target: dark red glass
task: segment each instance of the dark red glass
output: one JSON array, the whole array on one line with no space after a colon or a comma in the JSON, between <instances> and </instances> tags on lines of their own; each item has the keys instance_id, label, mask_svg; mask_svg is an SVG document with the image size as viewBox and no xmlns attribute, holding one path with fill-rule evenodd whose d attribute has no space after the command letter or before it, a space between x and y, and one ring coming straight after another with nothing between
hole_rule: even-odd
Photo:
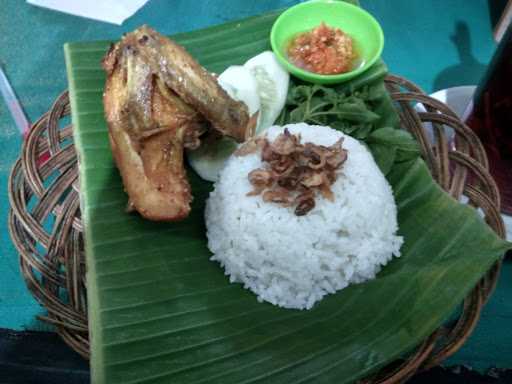
<instances>
[{"instance_id":1,"label":"dark red glass","mask_svg":"<svg viewBox=\"0 0 512 384\"><path fill-rule=\"evenodd\" d=\"M501 197L501 208L504 213L512 214L512 25L509 25L508 29L501 40L489 65L486 73L476 90L472 104L468 109L466 124L473 129L480 139L486 151L489 161L490 171L498 185Z\"/></svg>"}]
</instances>

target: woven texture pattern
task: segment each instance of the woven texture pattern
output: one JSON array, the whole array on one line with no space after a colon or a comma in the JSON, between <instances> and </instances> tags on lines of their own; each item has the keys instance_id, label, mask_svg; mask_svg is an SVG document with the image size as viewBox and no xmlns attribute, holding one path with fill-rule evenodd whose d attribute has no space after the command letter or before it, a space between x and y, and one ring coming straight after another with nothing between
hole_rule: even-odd
<instances>
[{"instance_id":1,"label":"woven texture pattern","mask_svg":"<svg viewBox=\"0 0 512 384\"><path fill-rule=\"evenodd\" d=\"M32 294L49 312L43 319L55 325L58 333L76 351L87 358L89 353L85 269L78 187L78 163L72 140L72 126L61 126L61 122L70 112L68 96L66 91L56 101L50 110L35 123L23 146L21 156L13 167L9 183L9 196L11 207L9 222L11 236L20 256L21 271ZM454 112L445 105L427 96L418 88L403 78L388 76L386 85L396 106L403 127L416 137L433 177L444 190L458 200L463 194L469 198L468 204L481 209L487 222L499 236L504 237L505 230L499 211L499 192L489 172L485 151L475 134L458 119ZM407 381L415 372L436 365L459 349L477 324L481 310L496 285L501 263L497 262L467 297L458 319L449 326L440 327L406 359L394 363L367 379L364 383L399 383ZM423 127L425 121L433 124L435 143L431 143ZM455 146L449 144L444 134L445 126L455 130ZM411 106L416 102L423 103L427 112L418 112Z\"/></svg>"}]
</instances>

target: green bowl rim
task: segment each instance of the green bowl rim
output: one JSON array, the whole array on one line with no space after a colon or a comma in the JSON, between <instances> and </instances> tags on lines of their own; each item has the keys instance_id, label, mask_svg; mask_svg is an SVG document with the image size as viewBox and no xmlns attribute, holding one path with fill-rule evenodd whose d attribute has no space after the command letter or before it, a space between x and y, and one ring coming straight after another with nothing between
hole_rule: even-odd
<instances>
[{"instance_id":1,"label":"green bowl rim","mask_svg":"<svg viewBox=\"0 0 512 384\"><path fill-rule=\"evenodd\" d=\"M288 68L289 72L296 74L300 74L301 78L318 80L323 81L337 81L341 82L352 78L360 74L370 68L381 56L384 45L384 34L381 25L371 14L360 7L345 1L335 0L310 0L290 7L278 16L273 24L270 35L270 40L272 49L278 60ZM300 68L293 64L282 54L280 49L275 41L276 37L276 30L280 23L282 23L284 18L288 16L299 8L314 6L315 3L330 3L337 4L343 7L351 8L354 12L359 12L366 15L371 24L375 27L379 38L379 46L376 54L362 66L354 70L340 74L332 75L327 75L317 74Z\"/></svg>"}]
</instances>

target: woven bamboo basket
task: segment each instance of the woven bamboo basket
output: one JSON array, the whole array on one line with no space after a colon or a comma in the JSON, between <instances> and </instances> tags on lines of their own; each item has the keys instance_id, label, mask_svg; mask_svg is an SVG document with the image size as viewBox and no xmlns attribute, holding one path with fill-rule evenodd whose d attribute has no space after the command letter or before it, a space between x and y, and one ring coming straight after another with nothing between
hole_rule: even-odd
<instances>
[{"instance_id":1,"label":"woven bamboo basket","mask_svg":"<svg viewBox=\"0 0 512 384\"><path fill-rule=\"evenodd\" d=\"M21 156L14 165L9 182L9 196L10 202L9 227L12 239L19 253L21 272L31 293L47 309L47 315L40 318L54 325L64 341L85 358L89 356L86 283L85 278L86 271L79 200L78 165L72 138L72 125L62 126L61 122L70 112L68 95L65 91L47 112L35 123L22 148ZM458 200L463 194L469 198L468 204L481 209L488 224L499 236L504 237L505 232L500 213L498 189L488 170L488 162L482 145L473 132L459 120L453 111L442 103L425 95L418 87L401 77L387 76L386 86L395 103L403 128L415 136L421 147L422 155L429 167L433 177L446 192ZM497 262L472 290L465 300L457 320L438 329L411 354L391 364L362 382L367 383L403 383L417 372L435 366L459 349L475 328L482 308L494 289L498 278L501 262ZM444 134L445 126L455 130L457 150L450 147ZM434 129L435 143L431 143L423 127L423 122L431 122ZM412 106L417 102L422 103L427 112L417 112ZM41 156L47 156L47 161L41 161Z\"/></svg>"}]
</instances>

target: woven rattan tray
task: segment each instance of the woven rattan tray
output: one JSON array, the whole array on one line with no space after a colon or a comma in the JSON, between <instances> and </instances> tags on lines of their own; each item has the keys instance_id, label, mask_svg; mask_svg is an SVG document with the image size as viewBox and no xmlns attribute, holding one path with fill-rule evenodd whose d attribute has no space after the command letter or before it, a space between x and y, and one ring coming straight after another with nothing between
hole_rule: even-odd
<instances>
[{"instance_id":1,"label":"woven rattan tray","mask_svg":"<svg viewBox=\"0 0 512 384\"><path fill-rule=\"evenodd\" d=\"M40 318L55 325L57 331L72 348L87 359L89 353L85 272L86 271L80 214L77 158L72 139L72 125L61 126L61 122L70 112L68 95L65 91L55 102L49 111L36 122L23 145L21 156L14 165L9 182L9 197L11 206L9 225L11 236L20 256L21 271L28 287L34 296L48 311L48 315ZM432 176L445 191L458 200L463 194L469 198L468 204L481 208L487 222L499 236L504 237L504 227L499 211L499 192L489 172L485 151L475 134L458 119L454 112L442 103L425 95L420 89L406 80L395 76L387 76L386 85L400 116L402 127L412 133L420 143L422 154L430 169ZM459 349L471 333L478 321L481 309L496 285L501 263L497 262L467 297L458 319L449 325L441 327L427 339L407 358L393 363L365 381L369 383L403 383L416 372L436 365ZM456 133L457 150L450 148L443 133L443 126L450 126ZM430 143L422 122L432 122L436 143ZM415 102L421 102L428 112L418 112L412 107ZM41 161L43 155L47 161Z\"/></svg>"}]
</instances>

